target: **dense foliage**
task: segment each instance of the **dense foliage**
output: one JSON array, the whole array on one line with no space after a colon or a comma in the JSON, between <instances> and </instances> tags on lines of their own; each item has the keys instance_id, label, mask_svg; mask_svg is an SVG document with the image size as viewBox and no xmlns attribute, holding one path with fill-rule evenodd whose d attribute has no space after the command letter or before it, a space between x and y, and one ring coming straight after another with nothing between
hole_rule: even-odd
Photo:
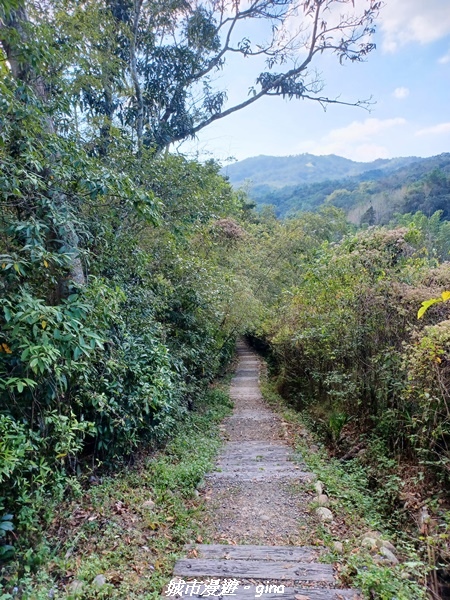
<instances>
[{"instance_id":1,"label":"dense foliage","mask_svg":"<svg viewBox=\"0 0 450 600\"><path fill-rule=\"evenodd\" d=\"M357 228L346 222L344 211L328 206L317 213L308 213L280 222L266 211L252 233L260 248L248 260L251 285L262 301L259 321L249 331L251 341L268 355L273 383L327 447L345 473L360 473L392 532L405 531L430 573L426 586L431 594L440 594L437 571L445 578L449 564L448 489L450 478L450 430L449 409L450 387L450 334L449 319L450 273L448 232L449 224L439 211L428 218L423 212L402 215L388 227ZM367 567L354 563L353 568L365 592L373 598L391 598L397 584L390 573L368 575ZM353 489L347 492L352 503L357 501Z\"/></svg>"},{"instance_id":2,"label":"dense foliage","mask_svg":"<svg viewBox=\"0 0 450 600\"><path fill-rule=\"evenodd\" d=\"M333 54L340 63L363 61L375 47L372 41L375 20L382 3L377 0L366 0L358 9L348 0L256 0L247 6L245 2L206 0L169 0L86 1L56 0L45 3L20 0L4 0L1 8L0 39L14 77L30 82L44 96L56 95L65 94L80 138L89 130L91 149L101 156L106 156L117 139L124 135L140 148L145 147L159 151L196 133L213 122L269 96L317 101L322 105L329 103L366 105L368 101L328 98L322 94L323 86L313 67L318 54ZM255 70L252 78L244 84L240 101L229 102L226 89L220 87L215 76L220 70L227 69L230 55L236 60L253 60ZM45 77L36 80L36 66ZM261 28L254 27L262 18L264 22ZM32 24L39 24L38 38L35 29Z\"/></svg>"},{"instance_id":3,"label":"dense foliage","mask_svg":"<svg viewBox=\"0 0 450 600\"><path fill-rule=\"evenodd\" d=\"M119 136L106 158L91 150L98 143L85 128L82 140L64 96L41 94L35 82L41 73L33 68L22 80L6 72L0 84L1 122L0 155L0 266L2 275L0 283L0 507L1 527L0 550L3 559L11 556L13 531L31 536L54 502L79 485L79 476L103 463L115 465L129 458L143 442L158 444L165 440L215 375L220 371L233 350L236 321L231 309L236 285L219 258L237 240L227 235L226 226L241 215L242 203L211 162L204 165L175 156L155 156L151 150L133 154L131 141ZM30 49L39 54L39 46Z\"/></svg>"},{"instance_id":4,"label":"dense foliage","mask_svg":"<svg viewBox=\"0 0 450 600\"><path fill-rule=\"evenodd\" d=\"M434 304L420 321L417 316L421 303L440 294L450 287L450 264L439 260L448 256L448 222L440 220L441 212L427 218L422 213L401 216L402 226L393 228L370 228L355 233L336 209L328 208L317 214L309 214L281 223L272 223L276 246L271 240L255 259L254 274L271 258L270 283L265 285L265 309L258 326L252 334L268 344L280 391L292 400L300 410L309 409L316 423L341 455L345 455L362 440L340 435L345 427L381 439L386 451L421 465L443 483L448 484L450 459L449 446L448 398L450 383L447 364L450 347L447 303ZM366 440L359 448L370 446Z\"/></svg>"}]
</instances>

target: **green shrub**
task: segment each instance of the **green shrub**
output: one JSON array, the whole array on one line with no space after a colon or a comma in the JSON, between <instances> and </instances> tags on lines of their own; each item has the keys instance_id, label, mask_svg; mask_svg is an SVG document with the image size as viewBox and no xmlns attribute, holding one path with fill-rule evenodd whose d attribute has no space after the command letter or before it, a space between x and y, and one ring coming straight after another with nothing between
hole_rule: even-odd
<instances>
[{"instance_id":1,"label":"green shrub","mask_svg":"<svg viewBox=\"0 0 450 600\"><path fill-rule=\"evenodd\" d=\"M374 228L344 237L341 242L332 245L316 240L316 246L305 252L291 265L279 265L285 279L292 277L290 287L276 297L259 334L269 343L277 375L278 389L300 409L307 408L315 418L315 424L335 447L340 440L343 454L349 450L344 433L357 427L360 434L371 432L383 445L379 457L402 456L419 459L443 479L448 480L449 444L448 416L449 380L448 374L449 322L445 320L437 325L429 324L444 319L448 309L443 302L430 307L423 320L416 320L421 301L440 296L443 287L450 283L450 271L447 263L436 268L434 258L430 261L423 247L423 237L414 222L411 226L392 230ZM389 505L394 502L399 489L392 469L380 459L379 467L373 455L374 472L392 474L391 480L374 482L374 488L389 487Z\"/></svg>"},{"instance_id":2,"label":"green shrub","mask_svg":"<svg viewBox=\"0 0 450 600\"><path fill-rule=\"evenodd\" d=\"M434 470L443 483L448 483L450 479L450 451L449 447L450 435L450 395L450 321L446 320L437 324L425 327L423 331L414 335L411 341L405 348L404 363L407 374L407 382L403 394L404 401L410 416L408 430L412 444L421 462Z\"/></svg>"}]
</instances>

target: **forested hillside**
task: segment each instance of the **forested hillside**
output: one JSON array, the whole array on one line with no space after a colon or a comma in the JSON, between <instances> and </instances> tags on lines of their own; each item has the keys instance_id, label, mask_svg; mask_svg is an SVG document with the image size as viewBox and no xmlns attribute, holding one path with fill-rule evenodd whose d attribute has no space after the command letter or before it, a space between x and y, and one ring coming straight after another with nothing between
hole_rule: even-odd
<instances>
[{"instance_id":1,"label":"forested hillside","mask_svg":"<svg viewBox=\"0 0 450 600\"><path fill-rule=\"evenodd\" d=\"M322 0L291 3L257 0L244 11L239 3L74 1L27 2L4 0L0 7L0 600L159 598L176 555L194 536L192 522L198 515L198 489L219 444L218 424L230 408L226 393L215 384L232 360L237 336L245 336L265 352L269 365L269 388L292 405L331 455L343 460L385 519L385 529L409 540L393 583L388 566L357 564L345 556L349 581L359 576L368 599L424 599L428 590L437 590L436 573L448 564L450 456L450 322L448 318L450 279L449 155L412 163L385 175L396 163L377 162L378 175L337 184L318 183L280 198L279 213L293 212L296 193L311 211L281 220L268 211L256 211L250 197L233 189L214 160L201 163L171 152L174 142L194 136L200 129L267 95L334 103L323 95L312 64L316 54L330 53L340 62L364 60L374 47L370 40L380 3L369 0L365 11L328 26L321 13ZM225 67L228 53L247 59L265 54L269 63L241 104L228 106L226 92L215 87L214 75ZM309 52L299 61L285 21L302 15ZM244 32L234 40L235 27L264 18L273 38L251 42ZM429 519L418 533L414 518L425 505ZM142 529L130 556L131 532L138 520ZM327 4L353 8L352 0L329 0Z\"/></svg>"},{"instance_id":2,"label":"forested hillside","mask_svg":"<svg viewBox=\"0 0 450 600\"><path fill-rule=\"evenodd\" d=\"M363 221L372 224L386 224L395 213L406 213L420 210L430 216L437 210L442 210L446 218L449 213L449 196L450 154L443 154L425 159L395 159L370 163L355 163L339 157L313 157L306 155L301 156L301 165L291 157L282 158L270 157L270 164L274 172L266 165L266 172L254 172L252 181L248 187L249 196L260 206L269 205L274 207L277 216L293 215L298 211L314 210L325 204L330 204L344 209L353 223L359 224ZM246 170L246 160L228 167L225 171L230 173L230 181L236 188L246 180L234 179L232 167L241 168L243 172L252 175L252 169ZM323 169L314 170L314 175L305 174L304 156L308 157ZM303 180L301 184L296 185L280 184L290 178ZM340 165L341 160L348 167L339 173L333 167L336 162ZM255 160L259 166L259 159L247 159L250 161ZM292 175L286 176L287 168ZM352 174L361 169L358 175Z\"/></svg>"},{"instance_id":3,"label":"forested hillside","mask_svg":"<svg viewBox=\"0 0 450 600\"><path fill-rule=\"evenodd\" d=\"M250 195L259 197L264 193L274 189L315 183L327 180L340 180L372 172L388 173L398 168L422 160L416 157L408 157L392 159L380 159L370 162L358 162L335 155L319 156L306 153L301 155L291 156L260 156L248 158L228 165L223 168L223 174L228 177L234 187L238 187L248 183Z\"/></svg>"}]
</instances>

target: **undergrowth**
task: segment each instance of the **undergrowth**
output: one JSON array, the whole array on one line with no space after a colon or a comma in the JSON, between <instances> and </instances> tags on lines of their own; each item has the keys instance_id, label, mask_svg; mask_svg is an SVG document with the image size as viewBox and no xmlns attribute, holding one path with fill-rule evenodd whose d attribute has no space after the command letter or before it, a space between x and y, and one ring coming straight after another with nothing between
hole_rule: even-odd
<instances>
[{"instance_id":1,"label":"undergrowth","mask_svg":"<svg viewBox=\"0 0 450 600\"><path fill-rule=\"evenodd\" d=\"M218 423L231 411L232 405L227 394L217 387L209 390L196 402L196 409L181 422L171 442L160 453L142 457L131 467L92 481L92 485L75 500L59 507L43 543L33 550L35 567L31 568L24 555L9 564L0 581L0 600L99 599L156 600L170 577L174 563L186 543L202 540L203 531L200 522L203 509L203 501L197 488L201 488L204 475L209 471L220 444ZM96 587L94 578L104 575L104 584Z\"/></svg>"},{"instance_id":2,"label":"undergrowth","mask_svg":"<svg viewBox=\"0 0 450 600\"><path fill-rule=\"evenodd\" d=\"M344 551L342 555L335 552L330 553L329 558L337 563L341 582L358 588L368 600L420 600L426 598L427 576L431 567L425 559L427 541L423 538L412 539L409 532L397 529L398 515L391 520L387 517L383 495L375 493L370 488L370 471L357 460L343 462L329 456L325 446L310 430L308 416L291 408L268 380L261 385L264 398L283 418L289 425L295 447L308 467L317 475L330 499L330 508L335 516L337 524L332 528L325 524L318 526L318 534L329 547L339 534L344 535L343 544ZM395 544L400 563L394 566L388 566L376 563L370 553L361 547L362 535L375 531Z\"/></svg>"}]
</instances>

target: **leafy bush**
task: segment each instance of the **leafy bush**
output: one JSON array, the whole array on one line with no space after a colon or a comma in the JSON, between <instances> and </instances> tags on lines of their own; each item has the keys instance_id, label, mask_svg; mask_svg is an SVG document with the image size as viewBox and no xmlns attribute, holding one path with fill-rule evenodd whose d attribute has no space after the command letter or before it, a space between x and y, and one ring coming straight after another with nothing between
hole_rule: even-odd
<instances>
[{"instance_id":1,"label":"leafy bush","mask_svg":"<svg viewBox=\"0 0 450 600\"><path fill-rule=\"evenodd\" d=\"M222 218L240 215L241 203L212 161L204 165L175 156L155 157L151 150L135 156L126 140L117 138L111 146L108 162L94 152L89 142L83 144L73 126L71 107L64 90L47 104L24 82L16 81L7 73L0 84L2 136L0 142L0 275L0 493L7 513L13 512L18 534L38 534L40 518L49 518L52 504L70 490L76 491L86 466L96 468L99 463L116 464L123 462L143 443L160 444L169 438L177 420L186 415L197 397L231 357L236 332L227 312L237 289L219 259L229 246L228 241L214 238L213 224ZM209 248L208 255L202 254L203 240Z\"/></svg>"},{"instance_id":2,"label":"leafy bush","mask_svg":"<svg viewBox=\"0 0 450 600\"><path fill-rule=\"evenodd\" d=\"M445 317L447 310L445 302L435 303L420 321L416 313L422 301L440 296L450 281L449 264L436 266L435 259L429 257L423 246L423 236L418 226L427 226L420 218L406 227L393 229L373 228L345 236L336 245L323 242L317 233L312 245L290 263L276 265L274 278L292 282L286 286L284 293L271 296L267 318L256 334L269 342L278 380L278 389L300 408L308 408L322 432L336 446L342 445L342 455L348 451L345 433L357 427L360 433L373 432L374 437L364 445L369 447L378 437L383 447L372 462L372 472L381 475L373 484L375 489L389 489L389 505L395 504L398 493L394 470L381 462L390 460L389 455L401 454L421 460L443 479L448 480L448 394L449 386L447 368L449 321L430 326ZM292 239L283 241L285 248L292 247ZM383 479L382 472L393 475L389 481ZM304 234L304 226L300 226L298 235Z\"/></svg>"},{"instance_id":3,"label":"leafy bush","mask_svg":"<svg viewBox=\"0 0 450 600\"><path fill-rule=\"evenodd\" d=\"M10 544L6 543L7 532L14 530L14 526L12 522L14 516L10 514L5 514L0 517L0 563L5 560L9 559L13 554L14 548Z\"/></svg>"},{"instance_id":4,"label":"leafy bush","mask_svg":"<svg viewBox=\"0 0 450 600\"><path fill-rule=\"evenodd\" d=\"M407 375L407 382L403 394L405 404L410 415L409 428L411 442L421 461L432 468L443 479L443 483L450 481L450 451L449 447L450 435L450 406L449 402L450 384L450 320L445 320L435 325L430 325L414 335L410 343L405 347L404 364Z\"/></svg>"}]
</instances>

